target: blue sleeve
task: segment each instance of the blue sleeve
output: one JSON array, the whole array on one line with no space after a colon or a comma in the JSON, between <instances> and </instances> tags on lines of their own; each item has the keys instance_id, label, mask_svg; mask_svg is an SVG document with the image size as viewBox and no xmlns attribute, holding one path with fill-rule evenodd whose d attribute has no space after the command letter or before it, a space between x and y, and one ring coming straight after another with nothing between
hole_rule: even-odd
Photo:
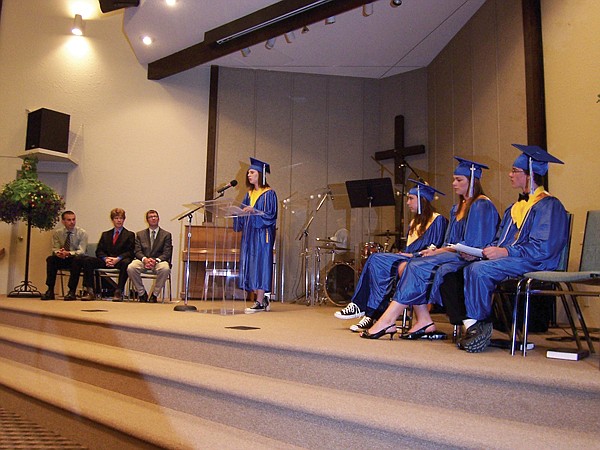
<instances>
[{"instance_id":1,"label":"blue sleeve","mask_svg":"<svg viewBox=\"0 0 600 450\"><path fill-rule=\"evenodd\" d=\"M234 231L239 232L240 230L241 232L244 227L246 219L246 216L242 216L238 217L234 217L233 223L233 227ZM247 192L243 200L241 205L239 206L242 208L249 205L250 204L250 200L249 195Z\"/></svg>"},{"instance_id":2,"label":"blue sleeve","mask_svg":"<svg viewBox=\"0 0 600 450\"><path fill-rule=\"evenodd\" d=\"M529 216L524 223L519 237L514 245L507 247L508 252L510 257L522 257L529 260L540 261L556 257L564 247L568 238L568 217L564 207L558 199L554 197L547 197L539 202L530 209Z\"/></svg>"},{"instance_id":3,"label":"blue sleeve","mask_svg":"<svg viewBox=\"0 0 600 450\"><path fill-rule=\"evenodd\" d=\"M425 249L432 244L439 248L443 243L448 221L444 216L438 215L427 229L423 235L406 247L404 253L414 253Z\"/></svg>"},{"instance_id":4,"label":"blue sleeve","mask_svg":"<svg viewBox=\"0 0 600 450\"><path fill-rule=\"evenodd\" d=\"M482 248L489 245L495 238L499 221L499 215L495 206L488 198L480 198L471 204L463 236L463 238L460 243L473 247Z\"/></svg>"}]
</instances>

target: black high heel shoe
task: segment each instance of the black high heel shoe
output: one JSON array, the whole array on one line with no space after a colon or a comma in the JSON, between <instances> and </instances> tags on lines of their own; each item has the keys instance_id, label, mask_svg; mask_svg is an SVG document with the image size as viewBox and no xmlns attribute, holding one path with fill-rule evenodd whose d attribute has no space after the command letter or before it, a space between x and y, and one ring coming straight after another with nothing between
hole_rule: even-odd
<instances>
[{"instance_id":1,"label":"black high heel shoe","mask_svg":"<svg viewBox=\"0 0 600 450\"><path fill-rule=\"evenodd\" d=\"M394 334L396 334L396 330L389 332L388 331L391 327L396 327L396 323L391 325L373 334L371 334L366 330L360 333L360 337L362 338L369 339L378 339L385 335L389 334L390 336L390 340L394 340L393 339Z\"/></svg>"},{"instance_id":2,"label":"black high heel shoe","mask_svg":"<svg viewBox=\"0 0 600 450\"><path fill-rule=\"evenodd\" d=\"M432 322L427 325L415 331L410 333L403 334L399 337L402 339L408 340L427 339L427 335L430 334L426 332L426 329L434 325L434 322Z\"/></svg>"}]
</instances>

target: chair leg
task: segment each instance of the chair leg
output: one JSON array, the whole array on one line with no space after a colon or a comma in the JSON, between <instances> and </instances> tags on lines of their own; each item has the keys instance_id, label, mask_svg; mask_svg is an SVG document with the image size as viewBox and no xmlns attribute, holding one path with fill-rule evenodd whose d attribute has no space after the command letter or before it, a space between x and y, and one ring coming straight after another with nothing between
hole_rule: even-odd
<instances>
[{"instance_id":1,"label":"chair leg","mask_svg":"<svg viewBox=\"0 0 600 450\"><path fill-rule=\"evenodd\" d=\"M579 304L577 299L577 295L570 295L574 309L577 315L580 324L591 354L595 353L595 350L584 318ZM565 283L570 291L573 291L572 285L569 283Z\"/></svg>"},{"instance_id":2,"label":"chair leg","mask_svg":"<svg viewBox=\"0 0 600 450\"><path fill-rule=\"evenodd\" d=\"M516 352L516 348L518 328L517 325L519 300L521 295L522 285L525 279L521 279L517 284L515 296L514 300L513 313L512 325L511 336L511 355L514 356Z\"/></svg>"}]
</instances>

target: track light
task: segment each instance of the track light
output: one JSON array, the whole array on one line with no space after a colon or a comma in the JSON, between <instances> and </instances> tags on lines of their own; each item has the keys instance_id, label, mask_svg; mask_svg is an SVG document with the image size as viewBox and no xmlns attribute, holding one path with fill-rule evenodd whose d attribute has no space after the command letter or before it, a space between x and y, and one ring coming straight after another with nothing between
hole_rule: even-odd
<instances>
[{"instance_id":1,"label":"track light","mask_svg":"<svg viewBox=\"0 0 600 450\"><path fill-rule=\"evenodd\" d=\"M269 39L268 39L265 44L265 47L270 50L271 49L274 47L276 40L276 38L274 37Z\"/></svg>"},{"instance_id":2,"label":"track light","mask_svg":"<svg viewBox=\"0 0 600 450\"><path fill-rule=\"evenodd\" d=\"M284 35L285 39L288 44L292 43L295 39L295 35L294 31L290 31L286 33L284 33Z\"/></svg>"},{"instance_id":3,"label":"track light","mask_svg":"<svg viewBox=\"0 0 600 450\"><path fill-rule=\"evenodd\" d=\"M392 7L397 7L401 5L402 5L402 0L391 0L390 4L391 4Z\"/></svg>"},{"instance_id":4,"label":"track light","mask_svg":"<svg viewBox=\"0 0 600 450\"><path fill-rule=\"evenodd\" d=\"M363 16L367 17L373 14L373 5L372 3L368 3L368 4L363 5Z\"/></svg>"},{"instance_id":5,"label":"track light","mask_svg":"<svg viewBox=\"0 0 600 450\"><path fill-rule=\"evenodd\" d=\"M326 26L327 25L332 24L336 22L336 17L334 16L330 16L332 17L328 17L325 21Z\"/></svg>"},{"instance_id":6,"label":"track light","mask_svg":"<svg viewBox=\"0 0 600 450\"><path fill-rule=\"evenodd\" d=\"M74 18L73 26L71 30L72 34L79 36L83 36L83 27L84 25L82 17L80 14L76 14Z\"/></svg>"},{"instance_id":7,"label":"track light","mask_svg":"<svg viewBox=\"0 0 600 450\"><path fill-rule=\"evenodd\" d=\"M301 30L301 33L304 34L308 33L310 31L308 27L308 26L305 25Z\"/></svg>"},{"instance_id":8,"label":"track light","mask_svg":"<svg viewBox=\"0 0 600 450\"><path fill-rule=\"evenodd\" d=\"M244 57L248 57L251 52L250 48L246 47L241 50L241 52L243 56Z\"/></svg>"}]
</instances>

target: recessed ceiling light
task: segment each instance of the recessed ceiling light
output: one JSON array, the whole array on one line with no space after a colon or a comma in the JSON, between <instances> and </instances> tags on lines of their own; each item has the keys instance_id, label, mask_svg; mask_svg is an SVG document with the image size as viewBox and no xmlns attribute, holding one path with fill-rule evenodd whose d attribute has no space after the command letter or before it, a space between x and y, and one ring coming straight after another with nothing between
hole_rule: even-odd
<instances>
[{"instance_id":1,"label":"recessed ceiling light","mask_svg":"<svg viewBox=\"0 0 600 450\"><path fill-rule=\"evenodd\" d=\"M178 0L165 0L165 3L169 6L175 6L175 5L177 1Z\"/></svg>"},{"instance_id":2,"label":"recessed ceiling light","mask_svg":"<svg viewBox=\"0 0 600 450\"><path fill-rule=\"evenodd\" d=\"M148 46L152 44L153 43L153 39L149 36L148 37L147 35L142 37L142 42L146 45Z\"/></svg>"}]
</instances>

